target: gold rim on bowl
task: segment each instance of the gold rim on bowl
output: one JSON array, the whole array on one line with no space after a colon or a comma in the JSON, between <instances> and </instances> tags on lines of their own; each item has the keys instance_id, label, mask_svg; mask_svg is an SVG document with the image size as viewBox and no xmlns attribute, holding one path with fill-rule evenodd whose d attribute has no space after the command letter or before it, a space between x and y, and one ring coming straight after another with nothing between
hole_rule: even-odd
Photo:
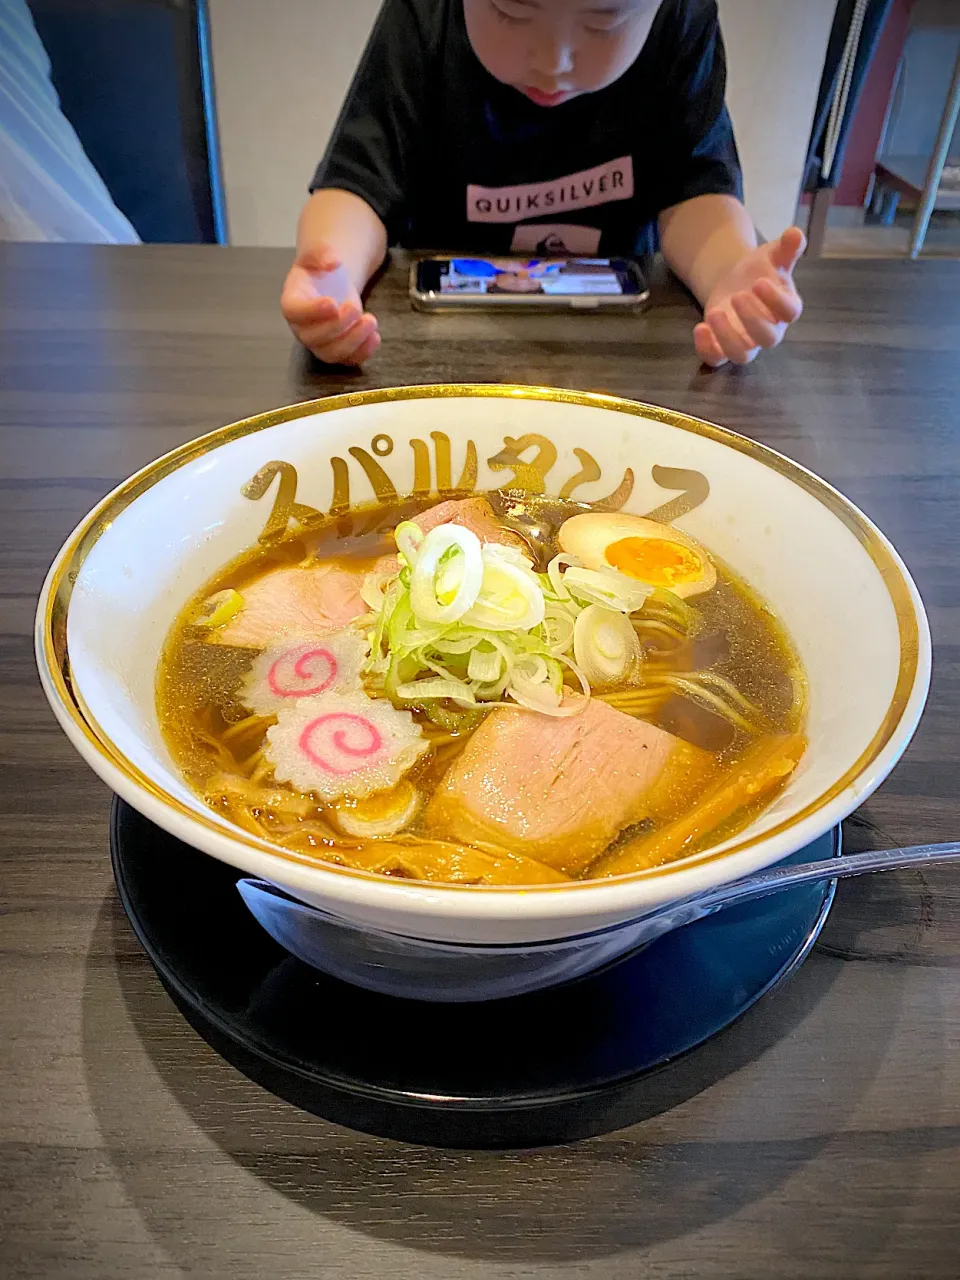
<instances>
[{"instance_id":1,"label":"gold rim on bowl","mask_svg":"<svg viewBox=\"0 0 960 1280\"><path fill-rule=\"evenodd\" d=\"M509 384L430 384L342 394L286 406L230 424L188 442L141 469L105 497L78 526L60 552L48 576L37 621L37 648L63 710L91 748L130 782L182 816L237 843L290 862L368 881L380 881L376 873L340 867L292 852L194 810L157 785L130 762L98 724L72 683L67 638L67 616L73 587L89 553L119 514L147 490L186 464L240 438L298 418L361 405L417 399L486 397L546 401L598 408L646 418L717 441L769 467L811 494L854 534L881 574L895 611L900 638L900 664L894 692L880 727L858 759L837 781L797 813L764 832L657 867L606 880L524 887L524 895L591 890L626 882L653 879L740 853L778 836L814 816L850 787L879 757L895 735L909 707L920 669L921 644L930 645L925 626L921 629L914 588L884 537L851 502L827 483L784 455L727 429L674 410L602 394ZM520 892L515 886L463 886L430 882L430 891L504 893Z\"/></svg>"}]
</instances>

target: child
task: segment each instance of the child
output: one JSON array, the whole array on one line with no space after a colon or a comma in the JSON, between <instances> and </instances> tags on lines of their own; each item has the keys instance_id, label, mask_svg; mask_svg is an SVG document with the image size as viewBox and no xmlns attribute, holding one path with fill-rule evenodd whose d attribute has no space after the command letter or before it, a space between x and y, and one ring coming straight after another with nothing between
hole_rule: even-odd
<instances>
[{"instance_id":1,"label":"child","mask_svg":"<svg viewBox=\"0 0 960 1280\"><path fill-rule=\"evenodd\" d=\"M725 102L725 62L715 0L386 0L299 222L295 262L284 285L281 307L296 336L326 362L361 365L381 343L375 316L362 310L361 294L391 245L481 253L539 253L626 256L661 249L667 262L704 305L704 321L693 330L697 354L710 365L747 364L764 348L774 347L803 309L791 276L806 242L797 227L761 247L742 202L741 170Z\"/></svg>"}]
</instances>

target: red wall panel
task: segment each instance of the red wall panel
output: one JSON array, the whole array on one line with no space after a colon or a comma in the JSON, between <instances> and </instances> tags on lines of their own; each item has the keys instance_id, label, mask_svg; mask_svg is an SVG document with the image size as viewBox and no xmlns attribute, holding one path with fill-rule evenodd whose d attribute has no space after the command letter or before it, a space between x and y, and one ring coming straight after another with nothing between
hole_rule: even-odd
<instances>
[{"instance_id":1,"label":"red wall panel","mask_svg":"<svg viewBox=\"0 0 960 1280\"><path fill-rule=\"evenodd\" d=\"M870 71L865 82L856 114L852 122L841 180L834 203L844 206L862 206L872 169L899 58L906 42L914 0L894 0L883 29Z\"/></svg>"}]
</instances>

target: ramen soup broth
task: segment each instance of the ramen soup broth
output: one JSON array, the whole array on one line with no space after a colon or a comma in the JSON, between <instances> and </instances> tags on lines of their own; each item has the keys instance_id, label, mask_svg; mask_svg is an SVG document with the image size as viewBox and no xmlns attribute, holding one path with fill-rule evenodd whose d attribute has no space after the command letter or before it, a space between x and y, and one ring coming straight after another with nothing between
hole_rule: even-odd
<instances>
[{"instance_id":1,"label":"ramen soup broth","mask_svg":"<svg viewBox=\"0 0 960 1280\"><path fill-rule=\"evenodd\" d=\"M378 580L386 602L399 593L393 622L407 601L396 559L404 522L451 505L480 510L479 537L502 536L505 546L484 555L495 573L512 557L522 568L502 571L545 586L547 620L526 632L564 643L564 601L553 600L546 572L591 563L592 549L554 559L582 525L566 521L585 515L588 537L605 530L587 503L494 493L464 504L398 503L339 517L268 548L258 547L224 568L182 611L166 640L157 676L158 717L168 748L187 781L213 808L247 831L304 856L380 874L464 884L534 884L621 874L673 860L742 830L769 804L803 754L804 679L794 649L776 617L739 577L683 535L663 525L668 544L633 536L634 526L650 539L649 521L607 516L618 537L606 550L604 564L646 574L644 555L665 556L682 576L690 555L708 564L711 586L655 591L635 610L609 613L581 598L569 609L574 639L529 696L555 702L545 711L515 706L516 691L478 683L477 671L491 677L507 632L475 646L483 656L439 655L449 666L416 669L417 658L396 659L384 630L379 668L366 654L378 620L357 595L360 584ZM590 678L586 703L576 628L615 622L628 649L637 646L619 679ZM385 771L346 795L322 755L331 742L350 760L388 737L393 746ZM296 624L296 635L267 638L274 616L257 603L268 592L297 618L315 606L300 599L310 578L301 569L324 567L327 617ZM411 681L428 690L451 671L480 690L475 705L409 695ZM341 686L313 684L320 642L336 655ZM515 670L539 676L544 659L525 655L520 625ZM444 563L458 563L456 546L439 557L437 610L444 610ZM306 695L292 706L282 680L290 677ZM282 753L300 749L309 759L292 765ZM418 529L409 555L426 555L431 533L416 551ZM544 779L531 776L531 761L543 762ZM286 644L291 651L270 665L272 655Z\"/></svg>"}]
</instances>

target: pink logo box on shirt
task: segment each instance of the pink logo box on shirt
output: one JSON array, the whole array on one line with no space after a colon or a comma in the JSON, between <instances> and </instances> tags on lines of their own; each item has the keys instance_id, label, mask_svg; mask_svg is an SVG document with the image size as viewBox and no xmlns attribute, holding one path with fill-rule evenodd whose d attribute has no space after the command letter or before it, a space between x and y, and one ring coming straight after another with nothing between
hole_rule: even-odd
<instances>
[{"instance_id":1,"label":"pink logo box on shirt","mask_svg":"<svg viewBox=\"0 0 960 1280\"><path fill-rule=\"evenodd\" d=\"M562 223L522 223L515 226L511 249L511 253L533 253L545 255L571 254L576 255L595 255L599 249L601 238L601 230L595 227Z\"/></svg>"},{"instance_id":2,"label":"pink logo box on shirt","mask_svg":"<svg viewBox=\"0 0 960 1280\"><path fill-rule=\"evenodd\" d=\"M491 223L513 222L550 213L568 212L630 198L635 194L632 157L628 155L598 166L547 182L492 188L469 184L467 188L467 218L469 222Z\"/></svg>"}]
</instances>

